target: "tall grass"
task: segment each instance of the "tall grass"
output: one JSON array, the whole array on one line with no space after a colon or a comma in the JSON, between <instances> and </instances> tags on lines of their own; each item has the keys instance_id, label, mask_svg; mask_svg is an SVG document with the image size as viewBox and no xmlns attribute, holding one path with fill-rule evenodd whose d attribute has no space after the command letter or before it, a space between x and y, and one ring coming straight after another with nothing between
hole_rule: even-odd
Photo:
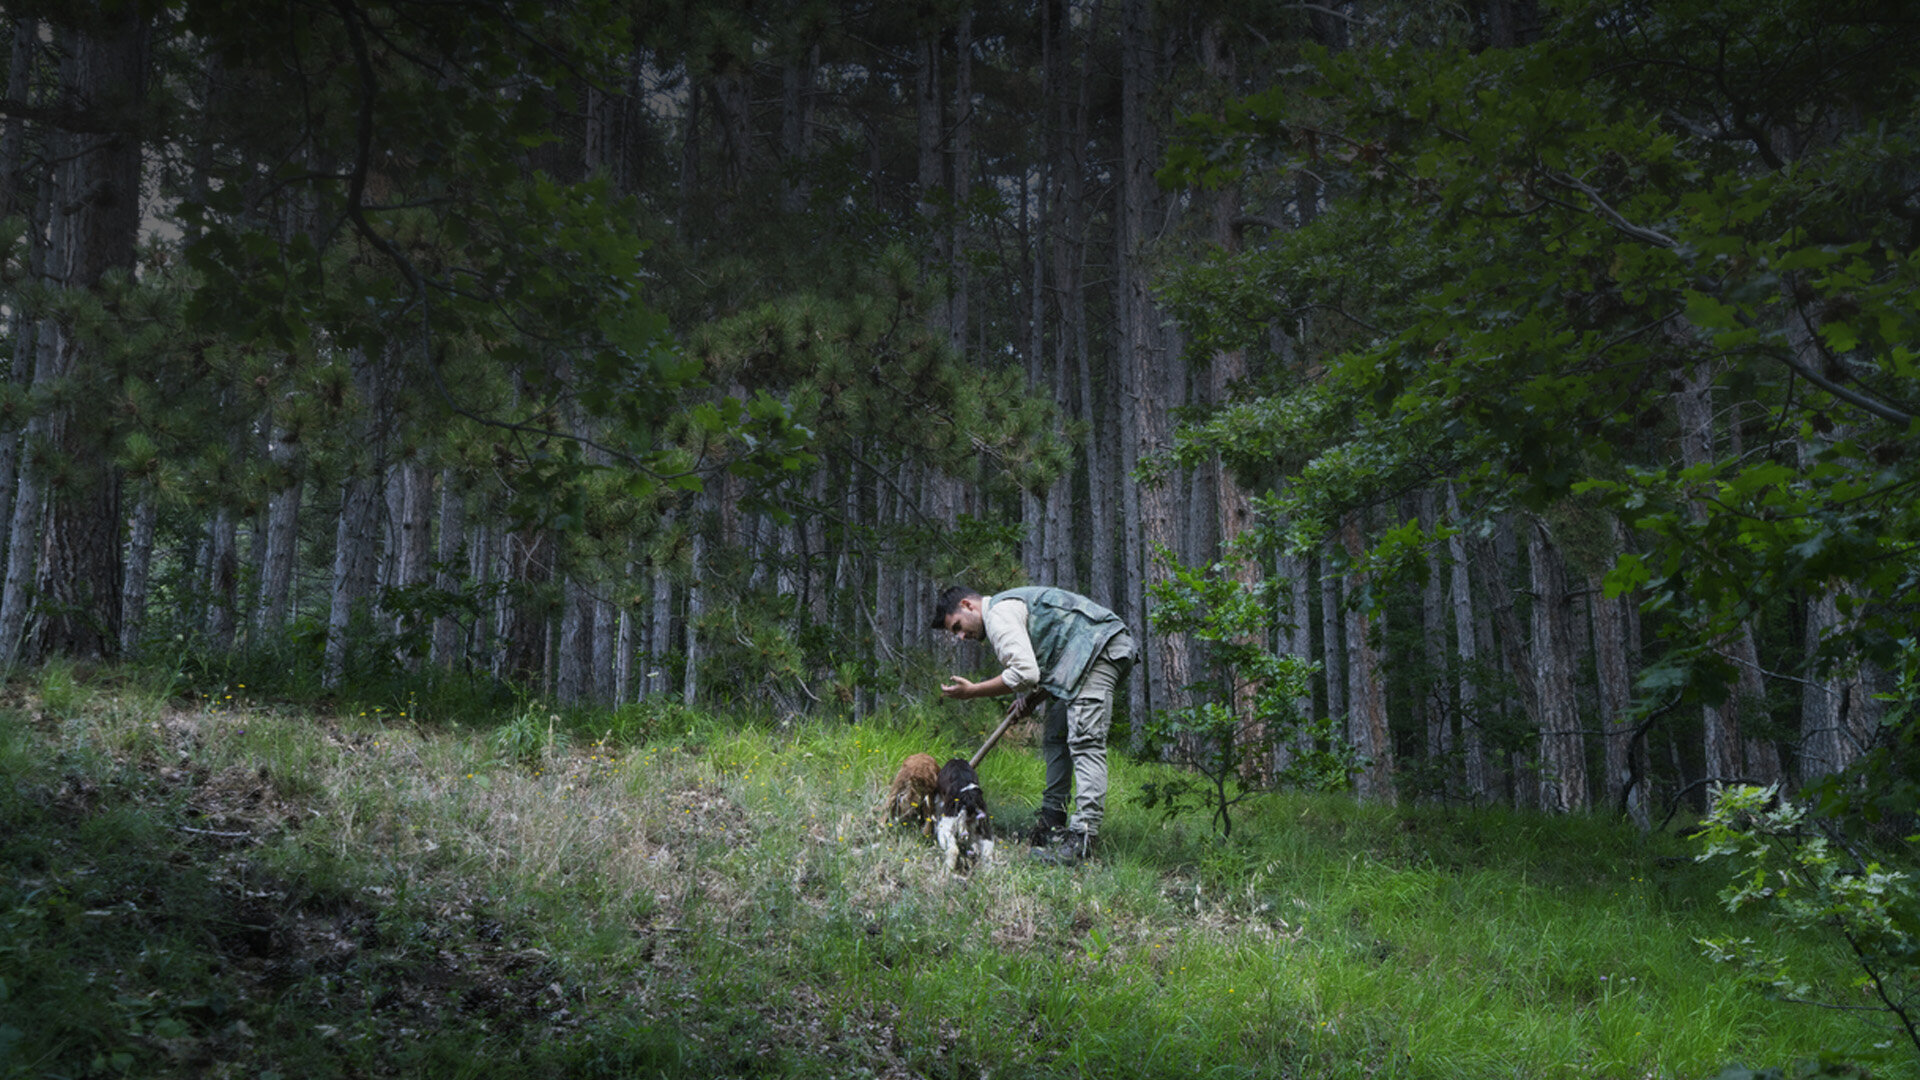
<instances>
[{"instance_id":1,"label":"tall grass","mask_svg":"<svg viewBox=\"0 0 1920 1080\"><path fill-rule=\"evenodd\" d=\"M968 754L992 717L913 708L870 723L739 724L663 706L570 720L567 740L546 711L425 725L378 707L325 716L223 694L169 700L147 685L91 685L57 671L20 687L0 722L0 906L10 947L0 955L0 1075L175 1074L594 1076L916 1076L1709 1077L1727 1063L1784 1064L1829 1049L1866 1056L1879 1033L1863 1017L1784 1006L1743 988L1702 959L1695 938L1770 932L1732 919L1714 901L1719 882L1674 836L1643 837L1612 821L1481 810L1363 807L1339 797L1276 797L1242 810L1231 845L1216 841L1201 818L1162 820L1129 801L1158 767L1117 757L1102 860L1070 871L1035 864L1010 840L992 865L955 877L919 834L879 826L873 811L896 764L910 753ZM1041 766L1015 735L985 760L980 775L1004 834L1032 819Z\"/></svg>"}]
</instances>

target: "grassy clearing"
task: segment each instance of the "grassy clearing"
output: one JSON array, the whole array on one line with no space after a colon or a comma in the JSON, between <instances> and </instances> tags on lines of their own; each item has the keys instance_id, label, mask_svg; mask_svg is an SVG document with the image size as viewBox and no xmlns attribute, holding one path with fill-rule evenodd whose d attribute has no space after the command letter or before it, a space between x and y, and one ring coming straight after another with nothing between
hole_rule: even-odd
<instances>
[{"instance_id":1,"label":"grassy clearing","mask_svg":"<svg viewBox=\"0 0 1920 1080\"><path fill-rule=\"evenodd\" d=\"M948 876L929 841L876 827L872 811L896 764L910 752L965 753L981 734L929 711L872 724L745 729L675 710L626 711L595 732L525 708L483 727L377 709L326 717L251 702L243 685L182 700L53 671L17 692L0 719L0 981L0 1075L913 1076L1709 1077L1727 1063L1782 1064L1828 1049L1864 1055L1881 1034L1860 1017L1777 1004L1735 985L1700 957L1695 937L1768 931L1730 924L1714 900L1719 882L1673 837L1643 838L1610 822L1485 811L1359 807L1342 798L1275 798L1238 818L1233 845L1216 843L1199 819L1160 822L1128 801L1152 767L1118 760L1103 861L1071 872L1028 864L1018 842L972 876ZM1029 822L1041 782L1037 756L1009 743L980 770L1004 833Z\"/></svg>"}]
</instances>

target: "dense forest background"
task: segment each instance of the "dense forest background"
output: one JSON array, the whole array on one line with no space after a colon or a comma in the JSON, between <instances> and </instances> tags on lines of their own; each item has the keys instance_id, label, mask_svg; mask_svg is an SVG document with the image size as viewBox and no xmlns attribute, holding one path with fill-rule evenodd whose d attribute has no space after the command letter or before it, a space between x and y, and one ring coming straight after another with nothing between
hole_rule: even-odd
<instances>
[{"instance_id":1,"label":"dense forest background","mask_svg":"<svg viewBox=\"0 0 1920 1080\"><path fill-rule=\"evenodd\" d=\"M755 711L860 716L989 660L926 630L938 585L1061 584L1114 606L1149 643L1124 697L1134 750L1189 754L1199 738L1250 787L1330 759L1365 800L1449 799L1631 814L1644 825L1724 781L1811 782L1860 764L1894 776L1914 674L1920 209L1919 20L1895 0L1264 2L789 2L8 2L0 188L6 379L0 383L0 652L7 660L244 657L329 692L394 673L515 688L569 707L664 699ZM1914 787L1869 783L1848 790L1908 803ZM1260 598L1257 620L1227 618L1232 596ZM1226 717L1202 736L1168 718Z\"/></svg>"}]
</instances>

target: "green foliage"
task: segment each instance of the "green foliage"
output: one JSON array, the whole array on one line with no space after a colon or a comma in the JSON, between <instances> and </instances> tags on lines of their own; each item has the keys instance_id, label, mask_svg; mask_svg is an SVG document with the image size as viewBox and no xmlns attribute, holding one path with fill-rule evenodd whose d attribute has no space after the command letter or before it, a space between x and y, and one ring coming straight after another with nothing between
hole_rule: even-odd
<instances>
[{"instance_id":1,"label":"green foliage","mask_svg":"<svg viewBox=\"0 0 1920 1080\"><path fill-rule=\"evenodd\" d=\"M55 660L42 666L37 673L39 707L55 719L71 719L86 699L84 689L77 680L74 666L71 661Z\"/></svg>"},{"instance_id":2,"label":"green foliage","mask_svg":"<svg viewBox=\"0 0 1920 1080\"><path fill-rule=\"evenodd\" d=\"M135 1073L175 1072L178 1052L209 1053L258 1075L453 1075L482 1061L491 1076L749 1073L838 1076L895 1070L1044 1077L1071 1070L1118 1076L1550 1075L1572 1062L1600 1076L1708 1076L1727 1060L1796 1061L1823 1044L1858 1052L1869 1034L1850 1013L1798 1014L1720 976L1692 939L1757 931L1757 921L1713 904L1713 868L1675 857L1682 842L1600 818L1358 805L1346 796L1283 794L1243 806L1231 842L1115 805L1100 862L1070 871L1033 864L1014 843L989 871L954 879L926 839L876 828L871 810L904 755L961 748L980 733L949 731L942 707L906 710L869 724L807 723L776 731L712 714L682 715L698 738L575 746L549 769L473 771L488 754L486 733L291 711L155 712L100 685L77 723L55 727L0 713L1 1024L18 1032L8 1064L78 1075L123 1053ZM1040 790L1040 762L1005 746L981 766L996 818L1015 821ZM1169 769L1115 755L1115 790L1134 789ZM1797 963L1818 964L1821 953L1781 937Z\"/></svg>"},{"instance_id":3,"label":"green foliage","mask_svg":"<svg viewBox=\"0 0 1920 1080\"><path fill-rule=\"evenodd\" d=\"M1759 606L1817 587L1862 598L1826 655L1852 649L1883 662L1903 614L1872 601L1906 594L1919 534L1916 463L1903 449L1920 396L1908 342L1920 330L1905 190L1887 170L1916 152L1911 26L1872 14L1836 23L1812 3L1655 4L1631 15L1612 6L1572 4L1553 10L1540 43L1511 49L1364 47L1316 58L1311 93L1259 92L1219 115L1193 118L1168 175L1192 183L1233 175L1272 184L1307 170L1326 183L1329 205L1314 221L1269 245L1173 274L1169 285L1182 319L1206 335L1254 324L1291 331L1323 368L1276 372L1259 393L1184 432L1188 458L1218 452L1245 471L1287 478L1270 520L1302 544L1347 513L1445 476L1458 482L1468 508L1550 505L1579 490L1627 519L1644 545L1630 569L1646 589L1670 669L1688 668L1694 693L1719 693L1710 645ZM1762 416L1746 430L1763 448L1690 469L1675 466L1665 402L1693 370L1718 371L1718 388ZM1723 140L1677 118L1674 101L1727 99L1762 116ZM1803 133L1792 160L1779 159L1764 122ZM1813 75L1806 58L1844 56L1836 81Z\"/></svg>"},{"instance_id":4,"label":"green foliage","mask_svg":"<svg viewBox=\"0 0 1920 1080\"><path fill-rule=\"evenodd\" d=\"M338 403L332 421L369 416L380 441L311 437L300 444L302 468L377 469L365 456L395 452L384 436L389 417L402 417L405 440L435 444L444 458L466 458L498 477L496 506L521 526L580 531L589 490L611 469L630 498L649 503L668 489L699 488L714 466L696 459L705 444L727 444L720 465L754 478L798 469L810 436L784 403L759 394L723 394L673 339L666 317L647 302L654 273L643 263L643 209L605 175L584 175L560 117L585 84L617 85L626 60L625 8L599 0L422 13L379 3L297 11L206 2L184 5L177 25L205 50L233 57L221 79L258 92L213 95L198 116L211 149L178 202L190 288L186 332L220 348L234 342L254 361L232 392L272 411L297 438L316 401ZM260 174L330 227L288 231L280 214L258 212ZM332 56L298 81L255 61L270 56ZM335 155L341 167L316 172L306 154Z\"/></svg>"},{"instance_id":5,"label":"green foliage","mask_svg":"<svg viewBox=\"0 0 1920 1080\"><path fill-rule=\"evenodd\" d=\"M1320 791L1345 787L1348 772L1356 766L1351 749L1330 721L1299 715L1297 703L1306 698L1313 665L1300 657L1275 653L1267 644L1283 581L1251 575L1238 558L1198 568L1180 565L1162 550L1171 573L1151 587L1156 632L1188 634L1202 648L1212 675L1190 686L1195 702L1179 709L1156 711L1145 723L1148 745L1169 761L1198 776L1179 774L1146 783L1138 798L1170 818L1190 808L1204 809L1223 838L1232 837L1232 809L1247 799L1286 787Z\"/></svg>"},{"instance_id":6,"label":"green foliage","mask_svg":"<svg viewBox=\"0 0 1920 1080\"><path fill-rule=\"evenodd\" d=\"M1724 859L1732 864L1733 877L1721 897L1732 912L1760 911L1789 933L1817 932L1836 935L1858 966L1859 977L1851 987L1819 986L1787 960L1776 936L1703 939L1706 954L1718 962L1737 964L1747 978L1792 1002L1850 1009L1864 997L1890 1017L1894 1031L1917 1053L1920 1049L1920 902L1906 840L1899 852L1881 856L1845 839L1833 823L1810 816L1805 806L1780 798L1779 788L1747 786L1729 787L1718 793L1701 833L1701 860Z\"/></svg>"},{"instance_id":7,"label":"green foliage","mask_svg":"<svg viewBox=\"0 0 1920 1080\"><path fill-rule=\"evenodd\" d=\"M571 735L561 724L560 714L545 709L537 702L529 702L512 718L494 730L488 737L488 747L498 762L528 767L551 763L557 757L564 755L571 744Z\"/></svg>"}]
</instances>

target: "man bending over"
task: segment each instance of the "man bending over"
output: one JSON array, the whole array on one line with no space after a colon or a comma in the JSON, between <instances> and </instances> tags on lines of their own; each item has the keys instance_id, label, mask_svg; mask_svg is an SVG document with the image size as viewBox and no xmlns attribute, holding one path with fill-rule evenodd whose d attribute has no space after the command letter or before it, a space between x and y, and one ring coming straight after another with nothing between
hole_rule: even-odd
<instances>
[{"instance_id":1,"label":"man bending over","mask_svg":"<svg viewBox=\"0 0 1920 1080\"><path fill-rule=\"evenodd\" d=\"M944 696L955 699L1023 694L1019 706L1022 716L1049 702L1041 741L1046 783L1034 841L1038 858L1067 865L1090 858L1102 819L1107 786L1106 744L1112 717L1114 689L1132 666L1135 645L1124 623L1112 611L1077 593L1049 587L1021 587L986 596L968 588L953 585L940 594L931 628L990 643L1004 671L980 683L953 674L941 687ZM1073 799L1073 813L1067 811L1069 792Z\"/></svg>"}]
</instances>

